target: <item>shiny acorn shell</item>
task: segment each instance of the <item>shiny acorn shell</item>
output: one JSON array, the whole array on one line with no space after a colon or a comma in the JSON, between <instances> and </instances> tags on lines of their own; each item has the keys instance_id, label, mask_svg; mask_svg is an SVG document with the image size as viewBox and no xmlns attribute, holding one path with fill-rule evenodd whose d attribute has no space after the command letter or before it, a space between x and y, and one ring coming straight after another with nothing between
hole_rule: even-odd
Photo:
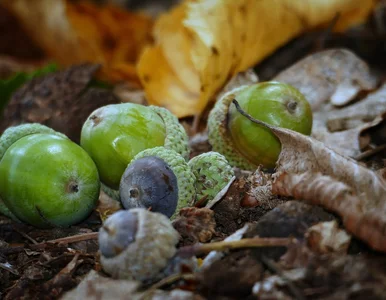
<instances>
[{"instance_id":1,"label":"shiny acorn shell","mask_svg":"<svg viewBox=\"0 0 386 300\"><path fill-rule=\"evenodd\" d=\"M6 129L0 137L0 160L1 160L8 148L14 143L18 140L25 136L37 133L41 133L54 134L62 137L67 138L65 135L58 132L44 125L37 123L28 123L26 124L22 124L17 126L13 126ZM16 216L12 213L0 197L0 213L6 216L11 218L16 221L18 220Z\"/></svg>"},{"instance_id":2,"label":"shiny acorn shell","mask_svg":"<svg viewBox=\"0 0 386 300\"><path fill-rule=\"evenodd\" d=\"M138 207L149 209L152 211L161 213L170 218L176 211L178 200L178 190L177 177L167 163L162 159L156 156L148 156L136 159L129 164L122 177L120 185L120 197L123 207L127 209Z\"/></svg>"},{"instance_id":3,"label":"shiny acorn shell","mask_svg":"<svg viewBox=\"0 0 386 300\"><path fill-rule=\"evenodd\" d=\"M114 278L121 279L138 280L144 282L148 282L162 278L162 272L166 267L169 261L176 253L176 248L179 238L179 234L173 227L169 219L165 216L159 213L151 212L141 208L136 208L117 212L109 217L99 231L99 242L101 253L101 264L105 272L109 274Z\"/></svg>"},{"instance_id":4,"label":"shiny acorn shell","mask_svg":"<svg viewBox=\"0 0 386 300\"><path fill-rule=\"evenodd\" d=\"M178 202L176 210L171 218L174 219L178 214L180 209L187 206L193 204L195 197L195 177L187 163L181 155L174 151L163 147L154 147L156 148L147 149L137 154L127 168L130 168L130 165L140 158L149 157L157 157L163 160L168 165L175 175L177 179L178 198ZM160 199L154 198L155 202ZM123 176L120 182L124 181ZM122 199L122 190L120 193Z\"/></svg>"},{"instance_id":5,"label":"shiny acorn shell","mask_svg":"<svg viewBox=\"0 0 386 300\"><path fill-rule=\"evenodd\" d=\"M80 222L91 213L98 199L99 191L99 178L95 164L83 149L65 136L54 131L43 125L37 124L24 124L24 125L12 127L6 130L0 140L3 152L0 163L0 177L2 184L0 188L0 195L3 202L9 210L2 210L3 213L9 215L9 211L18 219L35 226L44 228L55 226L65 227Z\"/></svg>"}]
</instances>

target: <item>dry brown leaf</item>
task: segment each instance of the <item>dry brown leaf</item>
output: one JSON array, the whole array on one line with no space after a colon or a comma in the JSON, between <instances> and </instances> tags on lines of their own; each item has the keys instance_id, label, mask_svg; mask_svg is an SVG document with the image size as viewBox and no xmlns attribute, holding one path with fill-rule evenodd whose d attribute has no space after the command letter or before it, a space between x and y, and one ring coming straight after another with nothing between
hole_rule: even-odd
<instances>
[{"instance_id":1,"label":"dry brown leaf","mask_svg":"<svg viewBox=\"0 0 386 300\"><path fill-rule=\"evenodd\" d=\"M308 244L311 249L320 253L327 253L334 252L343 253L347 253L348 248L351 240L351 236L347 234L345 230L339 228L336 220L326 222L321 222L309 228L306 234Z\"/></svg>"},{"instance_id":2,"label":"dry brown leaf","mask_svg":"<svg viewBox=\"0 0 386 300\"><path fill-rule=\"evenodd\" d=\"M349 129L354 128L365 123L373 120L380 115L386 111L386 84L384 84L378 89L370 94L364 99L356 103L338 110L332 111L326 116L327 118L326 120L329 131L340 131Z\"/></svg>"},{"instance_id":3,"label":"dry brown leaf","mask_svg":"<svg viewBox=\"0 0 386 300\"><path fill-rule=\"evenodd\" d=\"M368 65L353 53L344 49L333 49L316 53L305 58L296 63L276 76L275 80L288 83L298 88L305 96L311 105L313 112L319 111L321 108L325 108L325 104L331 101L333 105L340 106L345 105L355 98L359 92L374 89L378 80L371 74Z\"/></svg>"},{"instance_id":4,"label":"dry brown leaf","mask_svg":"<svg viewBox=\"0 0 386 300\"><path fill-rule=\"evenodd\" d=\"M356 158L362 156L364 150L370 146L370 143L380 146L386 144L386 134L384 134L384 126L386 126L386 114L384 114L367 123L364 123L354 128L342 131L331 132L327 129L325 118L320 119L318 118L314 120L313 127L312 137L324 143L328 147L340 154L347 157ZM386 108L384 108L385 112Z\"/></svg>"},{"instance_id":5,"label":"dry brown leaf","mask_svg":"<svg viewBox=\"0 0 386 300\"><path fill-rule=\"evenodd\" d=\"M362 152L365 146L360 136L365 129L373 127L380 123L370 123L378 114L385 112L386 108L382 105L385 100L383 87L369 96L352 104L350 100L357 99L358 94L374 89L377 83L377 78L371 74L368 65L353 53L344 49L333 49L324 51L308 56L282 72L274 80L285 82L297 87L311 103L313 110L313 120L312 136L340 154L349 157L358 157ZM346 105L343 109L340 105Z\"/></svg>"},{"instance_id":6,"label":"dry brown leaf","mask_svg":"<svg viewBox=\"0 0 386 300\"><path fill-rule=\"evenodd\" d=\"M135 66L137 59L143 48L150 40L150 31L154 22L148 17L124 11L110 5L99 7L87 1L79 1L75 3L71 1L61 0L36 0L32 1L26 0L3 0L2 3L16 15L30 35L45 52L59 63L65 65L69 65L87 62L99 63L103 65L102 78L115 82L124 80L139 84Z\"/></svg>"},{"instance_id":7,"label":"dry brown leaf","mask_svg":"<svg viewBox=\"0 0 386 300\"><path fill-rule=\"evenodd\" d=\"M273 184L273 193L285 196L291 196L317 205L321 205L330 210L335 212L342 217L343 223L347 230L370 245L374 249L381 251L386 252L386 233L384 229L386 225L386 219L385 214L386 210L385 201L386 192L383 189L383 194L376 198L363 194L360 195L351 193L354 189L330 176L324 176L320 173L307 172L300 174L290 174L282 171Z\"/></svg>"},{"instance_id":8,"label":"dry brown leaf","mask_svg":"<svg viewBox=\"0 0 386 300\"><path fill-rule=\"evenodd\" d=\"M179 117L201 113L207 104L230 78L256 64L277 48L301 33L314 28L328 25L335 16L340 13L336 29L343 30L364 20L378 0L367 0L361 1L353 0L331 1L321 0L278 0L266 1L244 0L235 1L215 0L183 1L168 13L159 18L154 28L155 45L144 52L138 64L138 73L143 84L150 103L167 107Z\"/></svg>"},{"instance_id":9,"label":"dry brown leaf","mask_svg":"<svg viewBox=\"0 0 386 300\"><path fill-rule=\"evenodd\" d=\"M76 288L66 293L61 299L67 300L84 299L114 299L119 300L128 299L142 299L141 294L136 292L140 284L140 283L135 281L121 280L114 280L110 278L103 277L93 270L91 270L84 278Z\"/></svg>"},{"instance_id":10,"label":"dry brown leaf","mask_svg":"<svg viewBox=\"0 0 386 300\"><path fill-rule=\"evenodd\" d=\"M272 126L260 121L254 121L268 128L279 138L282 147L280 155L276 165L276 170L272 187L273 193L285 196L290 196L307 201L314 204L321 205L335 212L341 216L346 229L369 244L372 248L386 252L386 213L386 182L376 173L366 168L326 147L323 143L314 139L291 130Z\"/></svg>"}]
</instances>

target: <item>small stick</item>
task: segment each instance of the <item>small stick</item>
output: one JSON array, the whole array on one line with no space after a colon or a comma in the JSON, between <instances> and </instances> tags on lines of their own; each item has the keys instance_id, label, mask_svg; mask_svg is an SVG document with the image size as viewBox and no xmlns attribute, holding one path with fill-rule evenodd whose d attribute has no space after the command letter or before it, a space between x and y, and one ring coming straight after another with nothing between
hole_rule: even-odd
<instances>
[{"instance_id":1,"label":"small stick","mask_svg":"<svg viewBox=\"0 0 386 300\"><path fill-rule=\"evenodd\" d=\"M141 298L141 299L145 300L146 299L152 299L151 297L154 292L158 289L159 289L166 285L169 285L179 280L192 280L196 278L194 274L190 273L189 274L185 274L177 273L178 274L173 274L161 280L153 285L148 289L145 291Z\"/></svg>"},{"instance_id":2,"label":"small stick","mask_svg":"<svg viewBox=\"0 0 386 300\"><path fill-rule=\"evenodd\" d=\"M232 249L249 248L265 247L280 246L287 246L293 242L293 238L265 238L255 237L253 238L247 238L239 240L233 241L226 241L216 242L205 244L197 244L190 246L181 247L178 251L179 254L184 257L195 256L208 253L212 251L223 251Z\"/></svg>"},{"instance_id":3,"label":"small stick","mask_svg":"<svg viewBox=\"0 0 386 300\"><path fill-rule=\"evenodd\" d=\"M376 148L368 150L360 154L353 158L356 159L354 160L360 161L378 153L386 149L386 144L382 144L384 145L377 146Z\"/></svg>"},{"instance_id":4,"label":"small stick","mask_svg":"<svg viewBox=\"0 0 386 300\"><path fill-rule=\"evenodd\" d=\"M89 240L93 240L98 238L98 232L94 232L90 233L80 234L77 235L61 238L40 243L31 245L28 245L28 249L33 250L43 250L46 246L50 244L65 243L71 243ZM22 252L27 248L23 246L18 246L16 247L6 247L0 248L0 253L5 254L3 255L18 253Z\"/></svg>"},{"instance_id":5,"label":"small stick","mask_svg":"<svg viewBox=\"0 0 386 300\"><path fill-rule=\"evenodd\" d=\"M34 244L38 244L38 242L31 237L29 235L15 227L16 226L13 226L13 230L15 231L31 242Z\"/></svg>"}]
</instances>

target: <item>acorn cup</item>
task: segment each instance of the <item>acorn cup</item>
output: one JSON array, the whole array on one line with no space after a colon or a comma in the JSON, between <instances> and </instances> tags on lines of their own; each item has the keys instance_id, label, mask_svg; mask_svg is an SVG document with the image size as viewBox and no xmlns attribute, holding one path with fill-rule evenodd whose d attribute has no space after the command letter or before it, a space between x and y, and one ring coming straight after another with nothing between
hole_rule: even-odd
<instances>
[{"instance_id":1,"label":"acorn cup","mask_svg":"<svg viewBox=\"0 0 386 300\"><path fill-rule=\"evenodd\" d=\"M303 95L296 88L284 83L272 81L241 86L228 92L216 103L209 116L208 123L208 139L214 150L224 155L232 166L247 170L255 170L259 166L268 169L274 168L281 150L281 144L277 137L267 128L252 122L240 113L232 103L235 98L238 102L243 111L255 118L268 124L293 130L306 135L311 134L312 124L312 113L310 105Z\"/></svg>"},{"instance_id":2,"label":"acorn cup","mask_svg":"<svg viewBox=\"0 0 386 300\"><path fill-rule=\"evenodd\" d=\"M25 124L8 128L3 134L0 139L0 197L4 204L0 206L0 211L4 214L37 227L45 228L54 226L65 227L81 222L89 215L97 203L100 187L100 182L97 169L93 161L83 149L65 136L43 125L37 124Z\"/></svg>"}]
</instances>

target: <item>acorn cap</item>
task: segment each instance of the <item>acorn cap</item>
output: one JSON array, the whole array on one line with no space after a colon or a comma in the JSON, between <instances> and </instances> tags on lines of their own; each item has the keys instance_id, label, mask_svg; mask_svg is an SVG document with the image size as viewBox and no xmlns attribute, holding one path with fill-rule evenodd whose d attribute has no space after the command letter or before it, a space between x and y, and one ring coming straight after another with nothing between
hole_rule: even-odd
<instances>
[{"instance_id":1,"label":"acorn cap","mask_svg":"<svg viewBox=\"0 0 386 300\"><path fill-rule=\"evenodd\" d=\"M176 245L179 239L179 234L173 227L169 219L165 216L159 213L151 212L141 208L129 209L131 210L120 211L109 217L99 231L99 242L101 253L101 263L104 270L114 278L122 279L137 280L144 282L156 280L162 278L162 271L167 265L169 261L176 253Z\"/></svg>"},{"instance_id":2,"label":"acorn cap","mask_svg":"<svg viewBox=\"0 0 386 300\"><path fill-rule=\"evenodd\" d=\"M224 94L216 103L209 115L208 120L208 139L214 151L221 153L228 161L230 165L246 170L254 170L258 167L245 158L237 149L228 130L227 122L229 107L234 99L236 98L236 94L250 86L247 85L243 85L232 90Z\"/></svg>"},{"instance_id":3,"label":"acorn cap","mask_svg":"<svg viewBox=\"0 0 386 300\"><path fill-rule=\"evenodd\" d=\"M149 156L155 156L160 158L166 162L172 170L177 178L178 192L178 202L176 210L171 219L174 219L178 214L180 209L184 207L192 205L194 201L195 197L195 183L196 179L190 168L184 158L174 150L168 149L164 147L154 147L156 148L147 149L141 152L135 156L132 162L137 159Z\"/></svg>"},{"instance_id":4,"label":"acorn cap","mask_svg":"<svg viewBox=\"0 0 386 300\"><path fill-rule=\"evenodd\" d=\"M114 200L119 201L120 201L119 191L117 190L112 189L107 186L102 182L101 183L101 190L109 197Z\"/></svg>"},{"instance_id":5,"label":"acorn cap","mask_svg":"<svg viewBox=\"0 0 386 300\"><path fill-rule=\"evenodd\" d=\"M188 162L188 164L196 178L195 186L197 195L196 196L197 201L201 199L206 196L208 201L212 200L228 183L234 175L233 168L229 164L226 158L221 154L217 152L212 151L210 152L204 153L193 158Z\"/></svg>"},{"instance_id":6,"label":"acorn cap","mask_svg":"<svg viewBox=\"0 0 386 300\"><path fill-rule=\"evenodd\" d=\"M164 145L165 148L173 150L180 154L185 160L189 160L189 152L190 152L188 144L188 136L183 126L179 123L178 118L167 109L162 107L154 106L149 106L149 108L157 113L163 120L165 124L166 134Z\"/></svg>"},{"instance_id":7,"label":"acorn cap","mask_svg":"<svg viewBox=\"0 0 386 300\"><path fill-rule=\"evenodd\" d=\"M52 129L44 125L37 123L27 123L16 126L13 126L6 129L0 138L0 161L7 150L13 143L27 135L43 133L52 134L68 139L67 136Z\"/></svg>"}]
</instances>

